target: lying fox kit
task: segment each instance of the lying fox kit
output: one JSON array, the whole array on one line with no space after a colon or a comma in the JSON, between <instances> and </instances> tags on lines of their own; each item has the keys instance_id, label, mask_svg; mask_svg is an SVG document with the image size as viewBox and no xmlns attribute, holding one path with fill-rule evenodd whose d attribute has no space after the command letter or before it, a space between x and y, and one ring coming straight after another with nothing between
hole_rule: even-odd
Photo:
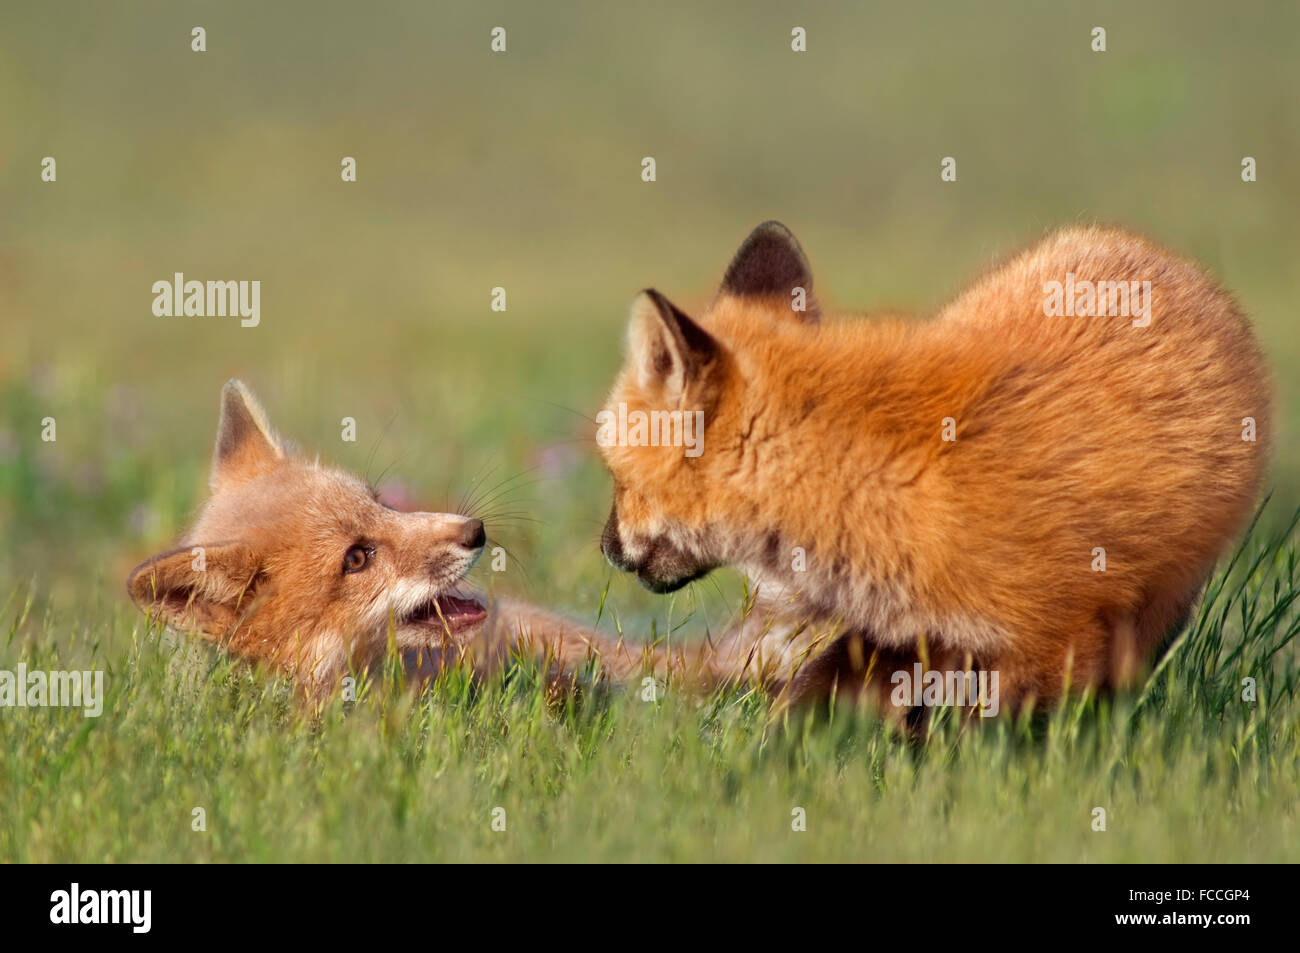
<instances>
[{"instance_id":1,"label":"lying fox kit","mask_svg":"<svg viewBox=\"0 0 1300 953\"><path fill-rule=\"evenodd\" d=\"M594 652L616 674L629 674L637 665L628 652L571 623L524 605L506 602L490 607L466 586L465 577L485 547L486 533L481 520L455 514L399 512L382 504L368 484L349 474L289 454L245 385L233 380L224 387L208 500L198 520L177 548L149 559L132 572L127 585L134 603L178 629L196 632L242 657L267 663L295 678L310 695L323 696L348 669L365 669L383 658L391 634L409 674L428 677L451 661L466 661L478 672L491 672L519 650L572 667Z\"/></svg>"},{"instance_id":2,"label":"lying fox kit","mask_svg":"<svg viewBox=\"0 0 1300 953\"><path fill-rule=\"evenodd\" d=\"M601 545L609 561L657 592L672 591L722 565L739 566L755 582L763 610L719 646L737 667L767 657L793 700L872 690L899 704L896 673L924 666L996 672L1003 701L1053 700L1069 687L1128 684L1186 620L1210 569L1246 519L1258 494L1271 430L1271 400L1266 368L1247 322L1232 300L1196 267L1136 236L1103 228L1066 228L986 274L930 321L822 321L805 256L787 228L769 221L744 240L708 310L692 319L651 289L633 304L627 360L611 394L605 419L649 424L607 431L599 441L614 483L614 502ZM674 437L673 423L698 412L704 424L693 455Z\"/></svg>"}]
</instances>

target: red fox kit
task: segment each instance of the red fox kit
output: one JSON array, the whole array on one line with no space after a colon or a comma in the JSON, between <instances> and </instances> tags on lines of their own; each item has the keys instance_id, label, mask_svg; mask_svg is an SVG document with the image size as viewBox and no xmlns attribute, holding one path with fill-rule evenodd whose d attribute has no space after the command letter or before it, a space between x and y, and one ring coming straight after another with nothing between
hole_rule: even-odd
<instances>
[{"instance_id":1,"label":"red fox kit","mask_svg":"<svg viewBox=\"0 0 1300 953\"><path fill-rule=\"evenodd\" d=\"M1069 686L1126 684L1185 620L1218 556L1247 519L1259 490L1270 436L1271 400L1266 368L1247 322L1231 298L1196 267L1136 236L1103 228L1065 228L982 277L928 322L821 320L806 259L789 230L771 221L756 228L737 252L709 309L692 319L651 289L633 303L627 359L603 414L611 427L597 436L614 484L614 503L601 542L608 560L656 591L671 591L723 564L741 567L756 583L770 621L735 634L720 648L738 664L766 654L794 699L865 690L888 695L913 662L997 672L1003 701L1054 700ZM700 412L704 430L687 453L675 427ZM614 419L640 423L615 434Z\"/></svg>"},{"instance_id":2,"label":"red fox kit","mask_svg":"<svg viewBox=\"0 0 1300 953\"><path fill-rule=\"evenodd\" d=\"M265 662L297 679L309 695L323 697L349 668L364 669L384 657L391 631L408 673L427 676L449 661L465 660L479 672L491 672L519 650L572 668L594 652L611 675L630 675L640 661L627 649L568 622L522 604L503 602L489 606L465 586L465 577L483 550L487 538L481 520L454 514L398 512L383 505L368 485L350 474L293 456L272 430L262 409L241 382L231 381L224 387L208 500L196 524L175 549L147 560L132 572L127 587L134 602L176 628L196 632L246 659Z\"/></svg>"}]
</instances>

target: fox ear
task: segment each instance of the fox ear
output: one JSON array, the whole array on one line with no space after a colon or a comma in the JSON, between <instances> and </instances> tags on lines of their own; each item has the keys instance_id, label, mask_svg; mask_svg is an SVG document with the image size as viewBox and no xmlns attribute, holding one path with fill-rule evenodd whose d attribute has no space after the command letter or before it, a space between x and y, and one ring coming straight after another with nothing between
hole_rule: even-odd
<instances>
[{"instance_id":1,"label":"fox ear","mask_svg":"<svg viewBox=\"0 0 1300 953\"><path fill-rule=\"evenodd\" d=\"M736 297L762 297L779 298L795 319L811 323L820 319L820 309L813 295L811 269L798 241L784 225L775 221L768 221L755 228L743 242L726 270L719 293Z\"/></svg>"},{"instance_id":2,"label":"fox ear","mask_svg":"<svg viewBox=\"0 0 1300 953\"><path fill-rule=\"evenodd\" d=\"M271 427L264 411L248 389L240 380L231 379L222 389L220 417L210 482L211 491L217 492L222 485L247 479L269 469L285 456L280 440Z\"/></svg>"},{"instance_id":3,"label":"fox ear","mask_svg":"<svg viewBox=\"0 0 1300 953\"><path fill-rule=\"evenodd\" d=\"M127 583L128 592L136 606L179 629L197 631L216 639L229 632L254 603L255 585L261 577L260 560L249 546L239 542L208 546L184 547L157 555L133 569Z\"/></svg>"},{"instance_id":4,"label":"fox ear","mask_svg":"<svg viewBox=\"0 0 1300 953\"><path fill-rule=\"evenodd\" d=\"M660 388L666 402L671 405L679 403L689 390L698 393L706 389L711 377L717 372L721 350L714 338L653 288L641 293L633 303L629 333L629 358L637 368L640 386L647 389Z\"/></svg>"}]
</instances>

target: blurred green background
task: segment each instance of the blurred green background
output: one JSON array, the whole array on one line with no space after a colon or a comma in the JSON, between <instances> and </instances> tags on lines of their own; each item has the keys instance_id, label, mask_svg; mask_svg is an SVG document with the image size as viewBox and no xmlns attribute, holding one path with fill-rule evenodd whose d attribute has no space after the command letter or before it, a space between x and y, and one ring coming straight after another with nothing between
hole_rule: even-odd
<instances>
[{"instance_id":1,"label":"blurred green background","mask_svg":"<svg viewBox=\"0 0 1300 953\"><path fill-rule=\"evenodd\" d=\"M464 490L510 478L508 507L537 521L499 520L489 529L518 556L492 584L591 616L610 577L595 544L610 498L588 423L618 365L627 306L638 289L654 284L688 309L707 301L733 248L758 221L779 217L803 240L825 304L842 311L933 311L988 265L1060 224L1098 220L1132 227L1207 265L1244 303L1274 364L1281 411L1273 483L1285 503L1297 498L1300 337L1295 333L1300 251L1300 4L1100 3L1086 9L1035 3L787 4L239 3L12 4L0 11L0 589L31 583L65 609L121 604L128 568L175 539L202 500L221 382L239 375L261 396L277 426L312 453L386 481L389 492L426 508L452 504ZM155 318L151 284L180 270L189 278L261 280L261 326L246 330L233 318ZM625 618L666 614L668 604L615 577L609 607ZM722 625L740 583L724 574L719 590L703 589L709 625ZM941 157L957 157L958 182L940 182ZM492 27L507 28L508 52L489 52ZM1241 157L1257 158L1259 182L1241 182ZM341 157L356 157L359 182L340 181ZM57 158L57 183L40 181L41 157ZM792 27L807 29L808 52L790 51ZM489 309L492 287L507 288L508 311ZM642 156L656 157L657 182L640 180ZM1106 28L1108 52L1091 52L1092 27ZM190 51L192 27L207 29L207 52ZM44 416L57 418L57 442L40 441ZM342 417L357 419L357 442L340 440Z\"/></svg>"}]
</instances>

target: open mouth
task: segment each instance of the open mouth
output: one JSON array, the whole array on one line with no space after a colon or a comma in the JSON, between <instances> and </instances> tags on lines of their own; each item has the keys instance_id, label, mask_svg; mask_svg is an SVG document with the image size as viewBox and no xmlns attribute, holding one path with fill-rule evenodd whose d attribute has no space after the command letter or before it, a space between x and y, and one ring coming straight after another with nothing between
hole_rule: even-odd
<instances>
[{"instance_id":1,"label":"open mouth","mask_svg":"<svg viewBox=\"0 0 1300 953\"><path fill-rule=\"evenodd\" d=\"M485 606L472 599L447 595L441 595L418 606L403 618L405 624L428 625L441 630L445 629L453 634L464 630L483 621L487 614Z\"/></svg>"}]
</instances>

